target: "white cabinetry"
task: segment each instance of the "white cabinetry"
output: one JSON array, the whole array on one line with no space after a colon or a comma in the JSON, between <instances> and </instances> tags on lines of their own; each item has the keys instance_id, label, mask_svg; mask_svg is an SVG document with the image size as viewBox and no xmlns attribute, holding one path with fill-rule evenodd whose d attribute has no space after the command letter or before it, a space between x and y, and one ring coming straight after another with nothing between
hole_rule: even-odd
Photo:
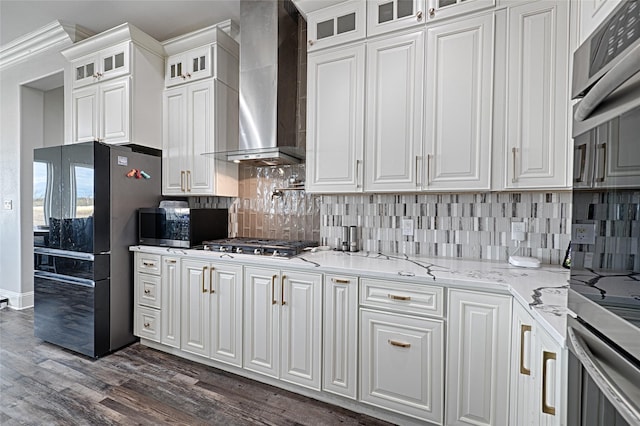
<instances>
[{"instance_id":1,"label":"white cabinetry","mask_svg":"<svg viewBox=\"0 0 640 426\"><path fill-rule=\"evenodd\" d=\"M324 294L323 337L322 341L323 355L323 379L322 390L353 399L357 397L358 337L358 278L353 276L346 276L325 274L324 281Z\"/></svg>"},{"instance_id":2,"label":"white cabinetry","mask_svg":"<svg viewBox=\"0 0 640 426\"><path fill-rule=\"evenodd\" d=\"M439 318L424 318L418 315L442 315L442 288L362 278L360 293L360 398L363 402L423 420L441 424L443 416L444 333L443 321ZM399 313L384 312L384 308ZM405 315L398 312L417 314Z\"/></svg>"},{"instance_id":3,"label":"white cabinetry","mask_svg":"<svg viewBox=\"0 0 640 426\"><path fill-rule=\"evenodd\" d=\"M367 106L365 164L365 190L370 191L381 191L414 190L418 187L417 171L422 152L422 102L424 63L424 31L420 30L415 32L367 42Z\"/></svg>"},{"instance_id":4,"label":"white cabinetry","mask_svg":"<svg viewBox=\"0 0 640 426\"><path fill-rule=\"evenodd\" d=\"M160 256L156 255L141 253L136 253L135 258L134 293L134 333L136 336L158 342L160 341L161 321L161 311L160 311L162 300L160 269L161 261Z\"/></svg>"},{"instance_id":5,"label":"white cabinetry","mask_svg":"<svg viewBox=\"0 0 640 426\"><path fill-rule=\"evenodd\" d=\"M579 44L583 43L614 9L619 4L621 0L584 0L573 3L578 8L579 20Z\"/></svg>"},{"instance_id":6,"label":"white cabinetry","mask_svg":"<svg viewBox=\"0 0 640 426\"><path fill-rule=\"evenodd\" d=\"M543 188L565 188L569 185L567 172L570 168L568 119L569 111L569 2L543 0L518 4L508 9L508 39L506 126L506 139L504 155L504 189Z\"/></svg>"},{"instance_id":7,"label":"white cabinetry","mask_svg":"<svg viewBox=\"0 0 640 426\"><path fill-rule=\"evenodd\" d=\"M313 53L308 55L308 92L306 174L306 191L311 192L362 192L364 130L365 45L361 43L346 47Z\"/></svg>"},{"instance_id":8,"label":"white cabinetry","mask_svg":"<svg viewBox=\"0 0 640 426\"><path fill-rule=\"evenodd\" d=\"M365 37L365 16L366 4L365 0L350 0L330 7L324 8L308 14L307 25L307 37L308 41L307 52L309 52L348 42L357 41Z\"/></svg>"},{"instance_id":9,"label":"white cabinetry","mask_svg":"<svg viewBox=\"0 0 640 426\"><path fill-rule=\"evenodd\" d=\"M180 337L181 311L181 287L180 264L180 258L171 256L163 256L161 268L161 289L163 296L161 303L161 343L172 347L179 348L181 343Z\"/></svg>"},{"instance_id":10,"label":"white cabinetry","mask_svg":"<svg viewBox=\"0 0 640 426\"><path fill-rule=\"evenodd\" d=\"M253 267L246 267L244 275L244 310L245 314L244 337L244 368L252 371L317 390L320 388L321 325L322 275Z\"/></svg>"},{"instance_id":11,"label":"white cabinetry","mask_svg":"<svg viewBox=\"0 0 640 426\"><path fill-rule=\"evenodd\" d=\"M371 36L424 24L425 20L424 14L425 8L425 0L367 0L367 36Z\"/></svg>"},{"instance_id":12,"label":"white cabinetry","mask_svg":"<svg viewBox=\"0 0 640 426\"><path fill-rule=\"evenodd\" d=\"M207 357L236 366L242 366L242 266L206 262L192 259L183 259L181 269L182 280L181 309L181 350Z\"/></svg>"},{"instance_id":13,"label":"white cabinetry","mask_svg":"<svg viewBox=\"0 0 640 426\"><path fill-rule=\"evenodd\" d=\"M564 350L543 330L521 304L515 303L512 333L513 337L511 369L512 379L512 388L510 394L510 424L538 426L536 425L555 426L565 424L564 393L562 382L564 367Z\"/></svg>"},{"instance_id":14,"label":"white cabinetry","mask_svg":"<svg viewBox=\"0 0 640 426\"><path fill-rule=\"evenodd\" d=\"M237 165L204 153L224 152L237 149L238 139L238 44L221 30L214 26L195 33L167 41L164 46L168 52L174 52L167 60L166 84L173 87L163 92L163 123L162 127L163 165L162 189L163 195L178 196L205 196L210 195L237 196ZM181 73L183 66L190 70L176 77L178 63ZM195 46L182 54L175 51Z\"/></svg>"},{"instance_id":15,"label":"white cabinetry","mask_svg":"<svg viewBox=\"0 0 640 426\"><path fill-rule=\"evenodd\" d=\"M462 14L478 11L484 9L495 7L496 0L427 0L427 20L428 22L436 20L450 18Z\"/></svg>"},{"instance_id":16,"label":"white cabinetry","mask_svg":"<svg viewBox=\"0 0 640 426\"><path fill-rule=\"evenodd\" d=\"M509 425L509 369L505 367L509 364L510 354L510 337L511 297L463 290L449 290L449 317L447 359L447 375L446 416L448 425Z\"/></svg>"},{"instance_id":17,"label":"white cabinetry","mask_svg":"<svg viewBox=\"0 0 640 426\"><path fill-rule=\"evenodd\" d=\"M134 143L160 149L161 129L157 126L162 117L161 103L163 64L164 51L159 43L130 24L124 24L77 43L61 52L69 62L67 71L73 84L65 87L65 96L70 100L65 120L65 139L69 144L97 140L107 143Z\"/></svg>"},{"instance_id":18,"label":"white cabinetry","mask_svg":"<svg viewBox=\"0 0 640 426\"><path fill-rule=\"evenodd\" d=\"M424 188L432 190L463 190L467 189L484 190L490 189L492 130L494 43L494 17L492 13L427 28L427 64L425 100L426 107L425 168Z\"/></svg>"}]
</instances>

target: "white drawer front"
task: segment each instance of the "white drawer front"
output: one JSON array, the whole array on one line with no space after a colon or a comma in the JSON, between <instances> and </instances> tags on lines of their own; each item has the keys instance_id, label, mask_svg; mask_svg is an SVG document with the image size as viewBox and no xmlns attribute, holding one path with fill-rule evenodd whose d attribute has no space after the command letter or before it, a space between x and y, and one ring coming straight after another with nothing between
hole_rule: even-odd
<instances>
[{"instance_id":1,"label":"white drawer front","mask_svg":"<svg viewBox=\"0 0 640 426\"><path fill-rule=\"evenodd\" d=\"M161 277L156 275L151 275L139 273L137 275L136 287L137 295L137 304L159 309L161 308Z\"/></svg>"},{"instance_id":2,"label":"white drawer front","mask_svg":"<svg viewBox=\"0 0 640 426\"><path fill-rule=\"evenodd\" d=\"M136 336L158 342L160 341L160 311L155 309L138 306L136 308L136 322L135 324Z\"/></svg>"},{"instance_id":3,"label":"white drawer front","mask_svg":"<svg viewBox=\"0 0 640 426\"><path fill-rule=\"evenodd\" d=\"M160 255L144 253L136 253L136 272L143 272L149 274L160 275L161 269L161 257Z\"/></svg>"},{"instance_id":4,"label":"white drawer front","mask_svg":"<svg viewBox=\"0 0 640 426\"><path fill-rule=\"evenodd\" d=\"M433 286L418 284L412 284L400 282L361 278L360 304L364 306L377 307L395 309L404 313L410 313L442 317L443 313L443 288Z\"/></svg>"}]
</instances>

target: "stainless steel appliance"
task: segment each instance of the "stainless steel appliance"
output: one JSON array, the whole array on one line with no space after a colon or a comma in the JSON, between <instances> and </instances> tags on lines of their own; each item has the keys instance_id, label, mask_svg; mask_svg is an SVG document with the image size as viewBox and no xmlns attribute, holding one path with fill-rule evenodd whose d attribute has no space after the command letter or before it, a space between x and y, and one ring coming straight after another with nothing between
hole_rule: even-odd
<instances>
[{"instance_id":1,"label":"stainless steel appliance","mask_svg":"<svg viewBox=\"0 0 640 426\"><path fill-rule=\"evenodd\" d=\"M110 146L95 142L34 149L34 330L36 337L91 357L98 357L135 341L133 334L133 288L131 258L128 247L137 243L137 207L157 205L161 191L161 160L158 152L150 154L148 149L140 147Z\"/></svg>"},{"instance_id":2,"label":"stainless steel appliance","mask_svg":"<svg viewBox=\"0 0 640 426\"><path fill-rule=\"evenodd\" d=\"M229 253L248 254L254 255L271 256L281 258L289 258L297 255L303 252L305 248L314 247L319 243L312 241L290 241L269 239L247 238L229 238L203 242L203 249L213 251Z\"/></svg>"},{"instance_id":3,"label":"stainless steel appliance","mask_svg":"<svg viewBox=\"0 0 640 426\"><path fill-rule=\"evenodd\" d=\"M568 425L640 425L640 2L634 0L622 2L579 48L574 54L573 98L581 98L574 108L574 179L570 287L568 299L569 310L567 338L569 348L568 407Z\"/></svg>"},{"instance_id":4,"label":"stainless steel appliance","mask_svg":"<svg viewBox=\"0 0 640 426\"><path fill-rule=\"evenodd\" d=\"M201 244L205 240L226 237L228 233L228 209L204 209L172 207L166 208L142 208L138 210L139 218L139 244L188 248Z\"/></svg>"}]
</instances>

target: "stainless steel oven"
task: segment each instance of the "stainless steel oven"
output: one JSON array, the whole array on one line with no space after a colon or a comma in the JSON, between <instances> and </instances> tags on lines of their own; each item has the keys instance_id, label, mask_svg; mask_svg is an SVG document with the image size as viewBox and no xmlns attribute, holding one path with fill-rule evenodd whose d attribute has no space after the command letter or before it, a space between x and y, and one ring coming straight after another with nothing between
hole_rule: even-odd
<instances>
[{"instance_id":1,"label":"stainless steel oven","mask_svg":"<svg viewBox=\"0 0 640 426\"><path fill-rule=\"evenodd\" d=\"M569 349L568 406L568 424L584 426L640 425L640 1L629 0L622 2L579 48L574 54L573 97L580 100L574 106L573 136L574 140L574 157L571 268L567 338Z\"/></svg>"}]
</instances>

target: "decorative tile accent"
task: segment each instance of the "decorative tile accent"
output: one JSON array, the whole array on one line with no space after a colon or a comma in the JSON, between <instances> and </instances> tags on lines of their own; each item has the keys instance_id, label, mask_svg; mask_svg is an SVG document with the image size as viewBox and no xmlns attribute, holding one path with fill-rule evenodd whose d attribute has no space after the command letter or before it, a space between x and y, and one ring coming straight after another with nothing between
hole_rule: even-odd
<instances>
[{"instance_id":1,"label":"decorative tile accent","mask_svg":"<svg viewBox=\"0 0 640 426\"><path fill-rule=\"evenodd\" d=\"M524 221L528 238L522 243L518 254L536 257L544 263L558 264L562 262L570 240L571 208L571 192L556 192L552 193L482 193L470 194L344 195L322 195L321 212L321 244L337 248L341 242L341 226L359 226L359 250L436 257L453 257L475 259L506 260L517 248L516 242L511 240L511 221ZM401 222L404 218L414 220L414 236L402 236Z\"/></svg>"}]
</instances>

